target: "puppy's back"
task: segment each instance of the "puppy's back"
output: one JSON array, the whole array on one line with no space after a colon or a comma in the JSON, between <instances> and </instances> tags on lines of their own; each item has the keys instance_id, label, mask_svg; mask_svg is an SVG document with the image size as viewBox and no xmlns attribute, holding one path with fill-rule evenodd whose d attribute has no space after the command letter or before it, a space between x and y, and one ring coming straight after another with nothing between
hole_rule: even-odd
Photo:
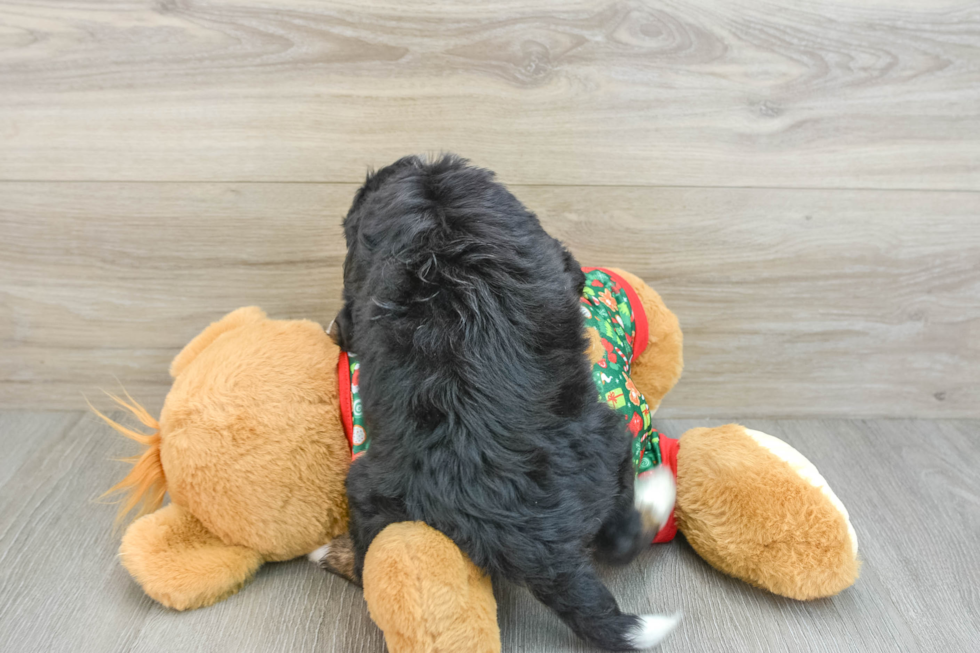
<instances>
[{"instance_id":1,"label":"puppy's back","mask_svg":"<svg viewBox=\"0 0 980 653\"><path fill-rule=\"evenodd\" d=\"M622 613L590 564L590 551L601 529L607 541L625 540L631 552L644 544L639 517L633 507L630 438L619 416L598 401L586 355L579 301L584 277L576 261L492 175L451 156L429 163L411 156L371 176L356 198L344 225L349 248L345 268L345 307L339 319L349 347L361 356L361 395L372 438L368 452L352 465L347 482L356 573L360 573L368 545L389 523L421 520L447 535L482 569L523 583L581 636L603 647L619 650L652 646L674 623Z\"/></svg>"},{"instance_id":2,"label":"puppy's back","mask_svg":"<svg viewBox=\"0 0 980 653\"><path fill-rule=\"evenodd\" d=\"M512 386L499 401L512 401L515 391L528 400L528 385L537 384L532 394L539 394L563 363L577 366L575 377L586 378L578 300L584 279L573 257L542 229L536 217L485 170L470 166L460 159L449 155L429 164L415 157L406 157L369 179L358 195L344 224L349 251L344 275L353 334L348 346L387 367L404 367L407 375L413 370L417 381L452 380L454 388L494 401L488 383Z\"/></svg>"}]
</instances>

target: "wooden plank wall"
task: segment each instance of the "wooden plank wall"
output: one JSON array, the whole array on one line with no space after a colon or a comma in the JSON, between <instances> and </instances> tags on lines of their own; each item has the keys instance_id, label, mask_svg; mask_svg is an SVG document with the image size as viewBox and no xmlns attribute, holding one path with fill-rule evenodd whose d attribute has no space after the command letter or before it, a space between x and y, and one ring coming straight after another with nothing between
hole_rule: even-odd
<instances>
[{"instance_id":1,"label":"wooden plank wall","mask_svg":"<svg viewBox=\"0 0 980 653\"><path fill-rule=\"evenodd\" d=\"M153 2L31 0L0 3L0 408L78 408L85 394L120 383L155 409L167 388L167 361L205 324L241 304L260 304L275 316L329 320L338 306L343 244L338 224L365 170L411 152L456 151L495 171L585 263L622 265L651 281L680 316L686 335L686 376L661 408L667 416L980 416L980 5L942 0L787 2L529 0L411 3L388 0L164 0Z\"/></svg>"}]
</instances>

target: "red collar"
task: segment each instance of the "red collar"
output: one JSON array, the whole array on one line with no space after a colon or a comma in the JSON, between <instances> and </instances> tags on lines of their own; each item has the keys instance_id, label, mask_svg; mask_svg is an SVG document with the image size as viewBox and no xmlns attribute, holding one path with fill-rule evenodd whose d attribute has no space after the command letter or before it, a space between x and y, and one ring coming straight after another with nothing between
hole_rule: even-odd
<instances>
[{"instance_id":1,"label":"red collar","mask_svg":"<svg viewBox=\"0 0 980 653\"><path fill-rule=\"evenodd\" d=\"M339 355L338 364L338 389L340 408L340 415L345 435L348 440L349 447L353 450L353 423L352 400L350 370L350 364L347 352L341 351Z\"/></svg>"}]
</instances>

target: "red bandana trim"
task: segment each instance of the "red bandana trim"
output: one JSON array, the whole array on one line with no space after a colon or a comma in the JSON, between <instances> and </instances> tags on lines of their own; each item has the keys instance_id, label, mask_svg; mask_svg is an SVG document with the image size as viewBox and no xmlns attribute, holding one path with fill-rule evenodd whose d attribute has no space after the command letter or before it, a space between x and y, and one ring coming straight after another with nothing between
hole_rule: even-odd
<instances>
[{"instance_id":1,"label":"red bandana trim","mask_svg":"<svg viewBox=\"0 0 980 653\"><path fill-rule=\"evenodd\" d=\"M338 360L338 390L340 407L341 419L344 431L350 447L353 451L353 419L352 400L349 358L347 352L341 351Z\"/></svg>"}]
</instances>

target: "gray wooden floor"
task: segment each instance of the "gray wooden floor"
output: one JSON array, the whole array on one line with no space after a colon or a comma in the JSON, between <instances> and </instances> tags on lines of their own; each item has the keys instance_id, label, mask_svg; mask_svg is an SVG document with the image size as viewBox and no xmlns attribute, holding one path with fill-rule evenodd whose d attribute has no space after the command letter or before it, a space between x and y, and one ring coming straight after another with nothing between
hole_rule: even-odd
<instances>
[{"instance_id":1,"label":"gray wooden floor","mask_svg":"<svg viewBox=\"0 0 980 653\"><path fill-rule=\"evenodd\" d=\"M980 421L750 420L746 425L778 435L798 448L819 467L851 512L865 566L857 585L836 598L804 604L775 597L719 575L699 559L683 541L652 548L632 565L607 573L607 581L625 608L635 611L684 611L686 617L677 633L662 646L663 651L973 651L980 640L980 452ZM112 652L116 651L351 652L384 651L382 637L367 616L359 590L300 561L270 565L240 594L213 607L185 614L166 610L145 597L115 560L118 535L112 532L113 507L95 501L124 468L110 459L130 453L128 446L88 413L0 413L0 651ZM505 651L589 651L521 588L500 587L498 596ZM660 428L671 436L710 421L661 421Z\"/></svg>"}]
</instances>

